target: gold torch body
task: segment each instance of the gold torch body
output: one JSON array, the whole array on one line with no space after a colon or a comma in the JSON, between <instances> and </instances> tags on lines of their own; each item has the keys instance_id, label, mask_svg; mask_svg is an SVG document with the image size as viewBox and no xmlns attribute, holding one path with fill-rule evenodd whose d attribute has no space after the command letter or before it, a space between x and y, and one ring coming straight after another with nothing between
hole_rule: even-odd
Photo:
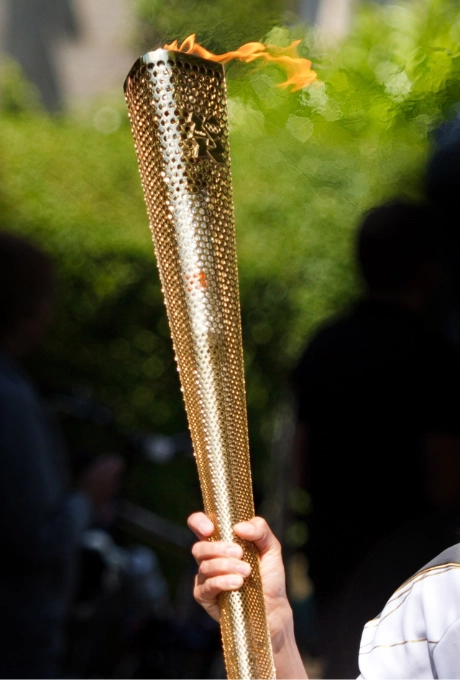
<instances>
[{"instance_id":1,"label":"gold torch body","mask_svg":"<svg viewBox=\"0 0 460 680\"><path fill-rule=\"evenodd\" d=\"M124 87L136 152L184 401L195 454L205 511L216 527L213 540L237 541L243 546L245 559L251 564L252 572L239 591L222 594L220 602L222 640L228 678L275 678L275 674L257 552L253 544L237 538L233 532L233 525L254 516L248 434L230 156L228 133L226 86L223 67L217 63L184 53L158 49L138 59L127 76Z\"/></svg>"}]
</instances>

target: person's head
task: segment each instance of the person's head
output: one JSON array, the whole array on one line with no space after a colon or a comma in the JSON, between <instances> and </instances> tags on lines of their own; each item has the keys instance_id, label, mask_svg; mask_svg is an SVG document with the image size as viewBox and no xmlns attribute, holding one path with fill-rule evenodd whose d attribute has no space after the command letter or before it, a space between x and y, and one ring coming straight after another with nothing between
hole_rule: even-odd
<instances>
[{"instance_id":1,"label":"person's head","mask_svg":"<svg viewBox=\"0 0 460 680\"><path fill-rule=\"evenodd\" d=\"M42 249L25 237L6 231L0 231L0 346L18 358L23 359L39 345L44 338L51 316L55 288L54 267L51 259Z\"/></svg>"},{"instance_id":2,"label":"person's head","mask_svg":"<svg viewBox=\"0 0 460 680\"><path fill-rule=\"evenodd\" d=\"M437 229L437 217L432 207L422 202L413 202L401 197L370 209L364 216L357 231L356 253L359 269L371 296L395 298L411 299L422 304L432 296L439 281L439 249Z\"/></svg>"},{"instance_id":3,"label":"person's head","mask_svg":"<svg viewBox=\"0 0 460 680\"><path fill-rule=\"evenodd\" d=\"M442 232L447 241L447 247L458 246L460 242L460 230L458 226L458 221L454 216L458 213L457 200L460 189L460 117L458 113L453 119L447 120L436 129L433 135L431 152L427 163L425 175L425 192L428 199L444 217L442 225Z\"/></svg>"}]
</instances>

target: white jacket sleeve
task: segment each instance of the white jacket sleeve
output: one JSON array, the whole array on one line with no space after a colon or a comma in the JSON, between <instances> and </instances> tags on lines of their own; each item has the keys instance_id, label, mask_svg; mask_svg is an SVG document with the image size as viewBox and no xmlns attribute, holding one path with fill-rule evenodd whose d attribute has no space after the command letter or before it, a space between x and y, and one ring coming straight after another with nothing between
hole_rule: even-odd
<instances>
[{"instance_id":1,"label":"white jacket sleeve","mask_svg":"<svg viewBox=\"0 0 460 680\"><path fill-rule=\"evenodd\" d=\"M359 656L360 678L365 680L431 678L460 678L460 564L456 562L448 562L432 566L428 565L405 583L393 594L378 618L367 623L362 634Z\"/></svg>"}]
</instances>

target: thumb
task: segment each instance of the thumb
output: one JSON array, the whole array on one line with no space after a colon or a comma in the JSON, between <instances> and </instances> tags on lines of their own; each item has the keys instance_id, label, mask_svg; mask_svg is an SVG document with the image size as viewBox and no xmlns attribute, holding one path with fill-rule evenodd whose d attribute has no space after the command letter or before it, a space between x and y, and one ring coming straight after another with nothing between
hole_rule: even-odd
<instances>
[{"instance_id":1,"label":"thumb","mask_svg":"<svg viewBox=\"0 0 460 680\"><path fill-rule=\"evenodd\" d=\"M260 554L262 555L270 551L281 552L281 547L279 542L269 527L266 521L261 517L254 517L251 520L239 523L234 527L235 533L242 538L253 542L259 550Z\"/></svg>"}]
</instances>

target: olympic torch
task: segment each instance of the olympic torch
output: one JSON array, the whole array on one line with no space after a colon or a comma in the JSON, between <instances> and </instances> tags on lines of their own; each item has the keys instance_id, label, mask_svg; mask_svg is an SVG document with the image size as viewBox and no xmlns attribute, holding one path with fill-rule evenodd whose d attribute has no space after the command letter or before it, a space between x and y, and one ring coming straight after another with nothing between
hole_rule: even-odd
<instances>
[{"instance_id":1,"label":"olympic torch","mask_svg":"<svg viewBox=\"0 0 460 680\"><path fill-rule=\"evenodd\" d=\"M213 540L239 541L253 570L239 591L223 593L220 600L222 639L228 678L275 678L257 551L254 545L235 537L232 526L254 516L249 450L231 174L226 103L226 86L223 66L198 57L170 50L157 49L136 60L125 82L125 93L163 293L198 470L205 511L216 527Z\"/></svg>"},{"instance_id":2,"label":"olympic torch","mask_svg":"<svg viewBox=\"0 0 460 680\"><path fill-rule=\"evenodd\" d=\"M252 571L239 591L223 593L220 598L221 634L228 678L260 679L276 677L269 633L257 550L253 544L235 536L233 526L254 516L254 509L249 448L230 158L225 74L222 64L232 58L248 61L258 58L283 64L290 77L283 85L299 90L315 78L310 61L299 58L296 52L298 40L286 49L274 48L274 53L261 43L249 43L237 51L217 57L196 44L192 35L179 47L176 42L146 54L136 61L125 80L124 89L161 283L198 471L205 511L216 527L212 540L234 541L241 544Z\"/></svg>"}]
</instances>

